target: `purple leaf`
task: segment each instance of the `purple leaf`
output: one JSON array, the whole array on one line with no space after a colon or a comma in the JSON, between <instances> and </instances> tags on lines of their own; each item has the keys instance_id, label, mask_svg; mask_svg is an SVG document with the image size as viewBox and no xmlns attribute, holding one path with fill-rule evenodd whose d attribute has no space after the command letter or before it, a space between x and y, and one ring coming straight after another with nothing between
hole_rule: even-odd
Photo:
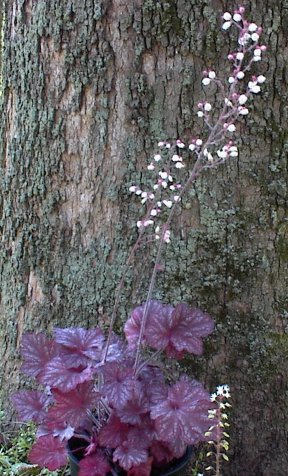
<instances>
[{"instance_id":1,"label":"purple leaf","mask_svg":"<svg viewBox=\"0 0 288 476\"><path fill-rule=\"evenodd\" d=\"M79 467L79 476L105 476L109 472L111 468L107 460L101 451L99 451L95 454L84 457L80 462Z\"/></svg>"},{"instance_id":2,"label":"purple leaf","mask_svg":"<svg viewBox=\"0 0 288 476\"><path fill-rule=\"evenodd\" d=\"M187 448L187 444L182 440L181 439L177 439L172 442L168 443L168 447L169 447L173 455L173 458L177 458L178 459L182 457L184 455ZM211 422L211 420L209 420L209 425Z\"/></svg>"},{"instance_id":3,"label":"purple leaf","mask_svg":"<svg viewBox=\"0 0 288 476\"><path fill-rule=\"evenodd\" d=\"M111 362L104 365L102 369L104 379L104 383L101 390L102 395L106 397L109 403L112 407L119 408L123 407L128 400L132 397L136 382L133 376L133 369L115 362Z\"/></svg>"},{"instance_id":4,"label":"purple leaf","mask_svg":"<svg viewBox=\"0 0 288 476\"><path fill-rule=\"evenodd\" d=\"M127 423L133 425L140 425L144 415L148 413L149 409L148 401L141 391L138 388L136 392L135 390L129 399L121 409L117 409L117 414L120 418L122 422Z\"/></svg>"},{"instance_id":5,"label":"purple leaf","mask_svg":"<svg viewBox=\"0 0 288 476\"><path fill-rule=\"evenodd\" d=\"M51 397L48 396L41 392L32 390L24 390L18 392L13 395L11 399L17 411L19 416L22 421L27 421L32 420L38 423L42 422L47 412L47 406L51 401Z\"/></svg>"},{"instance_id":6,"label":"purple leaf","mask_svg":"<svg viewBox=\"0 0 288 476\"><path fill-rule=\"evenodd\" d=\"M69 392L63 393L57 390L52 391L55 401L54 406L49 409L46 421L50 420L52 425L59 423L65 423L66 426L69 425L76 427L80 426L88 411L94 408L99 400L99 396L97 392L93 391L93 383L89 382L86 382L79 385L74 389Z\"/></svg>"},{"instance_id":7,"label":"purple leaf","mask_svg":"<svg viewBox=\"0 0 288 476\"><path fill-rule=\"evenodd\" d=\"M64 328L66 329L54 328L55 341L63 346L65 357L71 367L86 366L92 361L100 361L101 353L104 341L104 336L102 331L98 328L87 330L80 328Z\"/></svg>"},{"instance_id":8,"label":"purple leaf","mask_svg":"<svg viewBox=\"0 0 288 476\"><path fill-rule=\"evenodd\" d=\"M101 428L99 435L99 441L102 447L115 448L123 443L127 438L127 436L130 426L122 422L115 414L112 414L109 419L107 423Z\"/></svg>"},{"instance_id":9,"label":"purple leaf","mask_svg":"<svg viewBox=\"0 0 288 476\"><path fill-rule=\"evenodd\" d=\"M167 399L152 407L151 412L151 417L155 422L156 429L159 439L171 443L177 439L179 439L188 444L194 444L201 440L205 439L204 435L210 425L210 421L208 418L208 410L213 406L211 402L209 393L205 391L203 387L200 383L183 379L177 382L169 389Z\"/></svg>"},{"instance_id":10,"label":"purple leaf","mask_svg":"<svg viewBox=\"0 0 288 476\"><path fill-rule=\"evenodd\" d=\"M75 368L68 366L68 365L64 357L56 357L47 364L44 369L38 376L39 381L44 385L47 385L53 388L56 388L63 392L67 392L74 388L79 384L92 379L93 369L88 367L83 369L82 365L81 367Z\"/></svg>"},{"instance_id":11,"label":"purple leaf","mask_svg":"<svg viewBox=\"0 0 288 476\"><path fill-rule=\"evenodd\" d=\"M128 357L129 357L129 352L131 355L131 350L130 352L128 351L126 342L125 342L117 336L113 334L110 342L106 359L107 362L118 362L122 361ZM101 359L102 360L103 356L104 358L105 346L102 352Z\"/></svg>"},{"instance_id":12,"label":"purple leaf","mask_svg":"<svg viewBox=\"0 0 288 476\"><path fill-rule=\"evenodd\" d=\"M55 437L59 437L61 441L65 440L69 440L74 434L74 428L68 425L68 426L63 422L56 421L50 417L49 410L46 415L46 418L43 423L38 428L36 434L37 438L44 436L51 435Z\"/></svg>"},{"instance_id":13,"label":"purple leaf","mask_svg":"<svg viewBox=\"0 0 288 476\"><path fill-rule=\"evenodd\" d=\"M21 354L24 361L21 368L22 372L26 374L35 378L44 368L48 362L59 354L59 346L52 340L47 338L44 333L40 333L36 334L31 332L32 333L25 333L22 339L21 348Z\"/></svg>"},{"instance_id":14,"label":"purple leaf","mask_svg":"<svg viewBox=\"0 0 288 476\"><path fill-rule=\"evenodd\" d=\"M151 472L153 458L151 456L147 461L136 466L134 466L129 470L128 471L128 475L126 476L150 476Z\"/></svg>"},{"instance_id":15,"label":"purple leaf","mask_svg":"<svg viewBox=\"0 0 288 476\"><path fill-rule=\"evenodd\" d=\"M173 453L167 443L161 441L155 440L152 444L150 448L151 455L153 456L156 465L158 466L162 466L166 464L171 461L174 457Z\"/></svg>"},{"instance_id":16,"label":"purple leaf","mask_svg":"<svg viewBox=\"0 0 288 476\"><path fill-rule=\"evenodd\" d=\"M173 307L169 305L165 305L157 301L151 300L148 304L148 309L145 328L144 333L143 341L151 345L150 336L151 335L150 328L152 322L157 321L161 322L165 320L167 315L171 315L173 311ZM124 329L125 334L128 341L129 345L133 347L136 346L139 338L140 329L145 307L145 303L133 310L130 317L126 322ZM162 336L161 342L158 342L156 347L152 345L155 349L160 349L164 348L167 340Z\"/></svg>"},{"instance_id":17,"label":"purple leaf","mask_svg":"<svg viewBox=\"0 0 288 476\"><path fill-rule=\"evenodd\" d=\"M140 373L138 379L142 384L150 404L155 404L164 399L167 395L168 388L164 382L164 377L162 371L156 366L149 365L145 367Z\"/></svg>"},{"instance_id":18,"label":"purple leaf","mask_svg":"<svg viewBox=\"0 0 288 476\"><path fill-rule=\"evenodd\" d=\"M147 340L151 346L156 349L165 349L168 356L171 357L181 358L185 351L197 355L201 355L203 351L203 346L202 337L205 337L213 331L214 325L212 318L207 313L195 308L190 308L185 304L178 304L173 312L162 313L161 318L152 317L146 330L146 336Z\"/></svg>"},{"instance_id":19,"label":"purple leaf","mask_svg":"<svg viewBox=\"0 0 288 476\"><path fill-rule=\"evenodd\" d=\"M28 457L30 462L38 465L43 468L47 468L51 471L56 470L63 466L67 463L67 456L66 447L64 443L62 443L60 439L50 435L48 436L44 436L38 439L36 443L32 447L29 453Z\"/></svg>"},{"instance_id":20,"label":"purple leaf","mask_svg":"<svg viewBox=\"0 0 288 476\"><path fill-rule=\"evenodd\" d=\"M142 464L140 463L145 463L148 459L148 454L146 449L141 448L132 446L127 440L123 444L116 448L113 454L113 461L118 462L121 467L127 471L133 467Z\"/></svg>"}]
</instances>

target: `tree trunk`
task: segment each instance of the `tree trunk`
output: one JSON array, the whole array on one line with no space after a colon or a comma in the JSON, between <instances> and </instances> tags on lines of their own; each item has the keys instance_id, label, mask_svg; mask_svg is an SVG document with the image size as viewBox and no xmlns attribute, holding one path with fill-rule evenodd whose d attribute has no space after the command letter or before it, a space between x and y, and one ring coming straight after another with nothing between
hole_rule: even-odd
<instances>
[{"instance_id":1,"label":"tree trunk","mask_svg":"<svg viewBox=\"0 0 288 476\"><path fill-rule=\"evenodd\" d=\"M228 35L220 31L222 2L215 0L64 0L7 0L3 82L3 108L1 129L0 174L2 198L0 206L2 243L0 268L1 350L2 373L1 398L4 406L11 391L19 385L19 347L24 330L51 330L53 326L88 326L108 322L114 299L114 293L131 246L137 237L136 222L140 216L138 201L128 192L130 184L139 183L155 144L160 139L188 139L202 131L194 109L204 94L201 85L201 71L208 66L227 76ZM206 347L206 358L186 359L185 364L191 375L204 378L211 391L216 384L229 383L233 398L230 462L223 473L230 476L273 476L286 474L287 466L287 354L287 264L288 260L287 183L287 56L288 10L286 0L254 0L249 7L248 18L264 27L264 39L269 47L267 58L259 67L267 79L263 95L253 100L253 112L239 132L240 158L201 176L183 201L181 212L174 224L173 239L165 254L165 271L157 281L154 297L174 304L182 300L196 303L216 317L217 331ZM125 283L119 308L119 323L131 308L145 298L152 260L144 262L140 251ZM238 6L229 0L224 7L231 10Z\"/></svg>"}]
</instances>

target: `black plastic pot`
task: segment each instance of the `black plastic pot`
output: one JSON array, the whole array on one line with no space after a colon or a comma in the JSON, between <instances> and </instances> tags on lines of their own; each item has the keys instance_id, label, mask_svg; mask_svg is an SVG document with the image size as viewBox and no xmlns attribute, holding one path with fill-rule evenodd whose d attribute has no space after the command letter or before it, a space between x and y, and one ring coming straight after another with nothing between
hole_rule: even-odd
<instances>
[{"instance_id":1,"label":"black plastic pot","mask_svg":"<svg viewBox=\"0 0 288 476\"><path fill-rule=\"evenodd\" d=\"M193 454L193 447L188 447L183 457L172 462L169 465L162 469L160 468L156 468L152 469L151 476L186 476L187 468L189 464ZM79 470L79 462L80 458L77 455L77 447L75 447L75 441L70 440L68 447L68 454L70 466L71 476L78 476ZM116 473L120 476L125 476L126 472L122 470L120 470Z\"/></svg>"}]
</instances>

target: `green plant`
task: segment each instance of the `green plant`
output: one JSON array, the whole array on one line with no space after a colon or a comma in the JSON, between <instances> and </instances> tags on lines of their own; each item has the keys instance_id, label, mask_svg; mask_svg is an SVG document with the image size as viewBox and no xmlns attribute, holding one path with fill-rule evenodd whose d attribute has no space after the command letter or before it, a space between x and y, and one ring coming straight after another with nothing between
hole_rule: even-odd
<instances>
[{"instance_id":1,"label":"green plant","mask_svg":"<svg viewBox=\"0 0 288 476\"><path fill-rule=\"evenodd\" d=\"M41 468L37 465L28 463L28 454L36 438L36 425L32 422L24 424L16 431L4 432L4 413L0 408L0 472L1 476L32 476L36 475L41 476L68 476L69 474L66 468L62 469L62 470L50 472L49 470Z\"/></svg>"}]
</instances>

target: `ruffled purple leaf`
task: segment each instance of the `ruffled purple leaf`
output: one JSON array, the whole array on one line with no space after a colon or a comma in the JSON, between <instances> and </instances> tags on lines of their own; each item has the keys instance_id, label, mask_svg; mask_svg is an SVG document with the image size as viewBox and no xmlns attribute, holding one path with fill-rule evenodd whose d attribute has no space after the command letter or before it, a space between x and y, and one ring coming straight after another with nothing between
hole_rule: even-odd
<instances>
[{"instance_id":1,"label":"ruffled purple leaf","mask_svg":"<svg viewBox=\"0 0 288 476\"><path fill-rule=\"evenodd\" d=\"M172 442L169 442L168 445L172 453L174 458L178 459L182 457L185 453L187 448L187 444L181 439L177 439Z\"/></svg>"},{"instance_id":2,"label":"ruffled purple leaf","mask_svg":"<svg viewBox=\"0 0 288 476\"><path fill-rule=\"evenodd\" d=\"M85 418L88 410L92 410L99 401L99 394L93 390L93 383L89 382L86 382L79 385L74 389L68 392L63 393L58 390L53 391L55 402L54 406L49 409L46 420L51 422L52 426L58 424L65 423L66 426L69 425L75 428L80 426Z\"/></svg>"},{"instance_id":3,"label":"ruffled purple leaf","mask_svg":"<svg viewBox=\"0 0 288 476\"><path fill-rule=\"evenodd\" d=\"M114 362L105 364L102 368L102 371L104 379L104 383L101 390L102 395L106 397L110 405L115 408L119 408L123 407L128 400L132 398L134 389L136 384L136 380L133 376L133 369L124 365Z\"/></svg>"},{"instance_id":4,"label":"ruffled purple leaf","mask_svg":"<svg viewBox=\"0 0 288 476\"><path fill-rule=\"evenodd\" d=\"M150 405L155 404L164 399L167 395L168 388L165 382L164 376L162 371L156 366L148 365L143 368L138 376L138 380L142 385L143 389L145 389L145 394L149 401Z\"/></svg>"},{"instance_id":5,"label":"ruffled purple leaf","mask_svg":"<svg viewBox=\"0 0 288 476\"><path fill-rule=\"evenodd\" d=\"M156 349L165 349L169 357L181 358L185 352L197 355L203 354L203 345L202 338L210 334L214 328L214 323L212 319L207 313L195 308L191 308L185 304L178 304L173 312L163 313L160 319L152 317L146 330L146 336L147 340L151 346Z\"/></svg>"},{"instance_id":6,"label":"ruffled purple leaf","mask_svg":"<svg viewBox=\"0 0 288 476\"><path fill-rule=\"evenodd\" d=\"M51 397L48 396L41 392L33 390L24 390L16 393L11 397L12 402L19 416L22 421L33 421L38 423L42 422L46 415L48 406L51 401Z\"/></svg>"},{"instance_id":7,"label":"ruffled purple leaf","mask_svg":"<svg viewBox=\"0 0 288 476\"><path fill-rule=\"evenodd\" d=\"M60 440L68 440L73 437L74 433L74 429L71 425L67 425L63 422L56 421L51 418L48 412L44 421L37 429L36 436L38 438L44 436L52 435L52 436L60 438Z\"/></svg>"},{"instance_id":8,"label":"ruffled purple leaf","mask_svg":"<svg viewBox=\"0 0 288 476\"><path fill-rule=\"evenodd\" d=\"M36 443L32 447L28 455L28 458L30 462L39 466L43 468L47 468L51 471L55 471L63 466L67 463L67 456L66 445L58 438L56 438L51 435L47 436L44 436L38 439Z\"/></svg>"},{"instance_id":9,"label":"ruffled purple leaf","mask_svg":"<svg viewBox=\"0 0 288 476\"><path fill-rule=\"evenodd\" d=\"M163 340L163 335L159 343L158 341L155 347L155 341L153 338L154 345L151 344L150 335L151 337L150 327L153 322L157 321L161 322L165 320L167 315L171 315L173 311L173 307L169 305L165 305L157 301L151 300L148 304L148 310L146 319L146 323L144 331L143 342L147 343L156 349L160 349L164 348L166 343L166 339ZM145 307L145 303L133 310L130 317L126 322L124 329L125 335L130 346L135 347L138 341L140 332L141 324L143 317Z\"/></svg>"},{"instance_id":10,"label":"ruffled purple leaf","mask_svg":"<svg viewBox=\"0 0 288 476\"><path fill-rule=\"evenodd\" d=\"M81 383L91 380L93 375L94 370L89 367L70 367L66 361L64 357L55 357L54 359L47 363L43 371L38 375L38 379L40 383L57 389L63 392L69 391L74 388Z\"/></svg>"},{"instance_id":11,"label":"ruffled purple leaf","mask_svg":"<svg viewBox=\"0 0 288 476\"><path fill-rule=\"evenodd\" d=\"M92 455L87 456L81 459L79 466L79 476L104 476L109 472L111 468L107 460L102 452L98 451L98 452Z\"/></svg>"},{"instance_id":12,"label":"ruffled purple leaf","mask_svg":"<svg viewBox=\"0 0 288 476\"><path fill-rule=\"evenodd\" d=\"M67 328L63 329L59 328L54 328L55 341L63 347L63 353L64 353L66 362L72 367L84 366L88 365L92 361L99 361L101 357L101 353L104 341L104 336L102 331L97 328L87 330L82 328Z\"/></svg>"},{"instance_id":13,"label":"ruffled purple leaf","mask_svg":"<svg viewBox=\"0 0 288 476\"><path fill-rule=\"evenodd\" d=\"M152 407L151 412L151 417L155 422L158 438L163 441L172 442L179 439L188 444L194 444L201 440L205 439L205 433L208 429L211 423L208 417L208 411L213 406L211 402L209 393L205 391L203 387L199 382L186 380L182 379L169 388L167 398L163 401Z\"/></svg>"},{"instance_id":14,"label":"ruffled purple leaf","mask_svg":"<svg viewBox=\"0 0 288 476\"><path fill-rule=\"evenodd\" d=\"M130 426L124 423L114 414L112 414L109 419L107 423L102 427L99 433L99 441L101 446L109 448L115 448L123 443L127 438L128 433L130 428Z\"/></svg>"},{"instance_id":15,"label":"ruffled purple leaf","mask_svg":"<svg viewBox=\"0 0 288 476\"><path fill-rule=\"evenodd\" d=\"M139 447L132 446L130 442L126 440L123 444L116 448L113 454L113 461L118 463L123 469L127 471L133 467L133 466L137 466L144 463L148 460L148 453L146 449Z\"/></svg>"},{"instance_id":16,"label":"ruffled purple leaf","mask_svg":"<svg viewBox=\"0 0 288 476\"><path fill-rule=\"evenodd\" d=\"M159 440L154 440L151 445L150 448L151 455L153 456L154 462L156 466L163 466L165 465L173 459L175 458L175 457L169 446L167 442L157 441Z\"/></svg>"},{"instance_id":17,"label":"ruffled purple leaf","mask_svg":"<svg viewBox=\"0 0 288 476\"><path fill-rule=\"evenodd\" d=\"M139 388L137 391L134 391L130 399L126 401L125 405L117 410L117 414L120 418L122 422L127 423L133 425L137 425L141 424L141 422L145 414L147 414L149 410L149 406L147 398L146 398Z\"/></svg>"},{"instance_id":18,"label":"ruffled purple leaf","mask_svg":"<svg viewBox=\"0 0 288 476\"><path fill-rule=\"evenodd\" d=\"M24 361L22 365L21 370L25 374L36 378L40 372L44 369L47 363L58 355L60 351L60 347L51 339L48 339L44 333L36 333L29 332L24 334L22 339L21 346L21 355Z\"/></svg>"},{"instance_id":19,"label":"ruffled purple leaf","mask_svg":"<svg viewBox=\"0 0 288 476\"><path fill-rule=\"evenodd\" d=\"M130 357L133 357L133 354L131 354L131 350L127 348L127 344L118 336L114 335L113 334L109 344L108 352L106 358L106 362L118 362L125 360ZM105 351L106 351L105 346L104 347L102 351L101 360L103 359Z\"/></svg>"},{"instance_id":20,"label":"ruffled purple leaf","mask_svg":"<svg viewBox=\"0 0 288 476\"><path fill-rule=\"evenodd\" d=\"M127 476L150 476L152 467L152 463L153 459L152 457L149 457L147 461L136 466L134 466L129 470L128 471Z\"/></svg>"}]
</instances>

